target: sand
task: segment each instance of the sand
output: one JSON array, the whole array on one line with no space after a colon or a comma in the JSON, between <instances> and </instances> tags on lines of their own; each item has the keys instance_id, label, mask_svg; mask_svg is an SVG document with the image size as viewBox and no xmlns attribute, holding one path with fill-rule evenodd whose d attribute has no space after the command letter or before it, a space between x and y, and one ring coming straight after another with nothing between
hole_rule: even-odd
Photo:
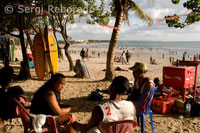
<instances>
[{"instance_id":1,"label":"sand","mask_svg":"<svg viewBox=\"0 0 200 133\"><path fill-rule=\"evenodd\" d=\"M100 102L92 101L88 101L87 98L91 91L96 89L100 89L104 90L108 88L111 82L107 81L101 81L105 76L105 71L101 71L106 68L106 54L107 48L89 48L91 58L89 60L85 60L87 66L90 73L91 77L90 79L86 79L74 78L75 72L69 72L69 66L66 57L59 61L59 67L58 71L66 76L66 83L65 88L61 91L61 96L63 103L70 104L78 106L78 111L74 113L76 117L79 122L85 123L90 119L92 109L97 105L106 101L110 97L106 94L103 94L105 100ZM163 115L154 113L153 115L154 127L155 133L200 133L200 120L198 117L194 118L186 118L180 119L178 114L172 114L174 113ZM158 55L154 57L159 65L152 65L149 63L150 53L160 52L155 50L151 51L145 50L140 51L130 50L131 53L137 53L139 56L135 54L131 57L130 65L123 65L120 63L114 63L115 66L118 66L129 71L116 71L116 76L121 75L126 76L130 81L134 81L133 80L132 72L128 68L132 66L136 62L145 62L148 68L147 76L153 79L153 78L158 77L162 80L162 70L163 66L167 66L170 65L169 60L169 55L165 55L165 59ZM31 70L32 80L14 82L13 85L20 85L24 89L25 93L24 95L29 99L29 105L35 91L42 85L43 85L46 80L42 81L37 80L36 74L34 69L29 69ZM15 133L19 133L23 132L23 128L20 119L14 119L11 123L7 121L5 123L7 132ZM70 48L73 52L71 53L74 63L76 59L80 59L79 52L82 47L80 46ZM151 127L149 123L151 121L147 115L145 122L146 121L145 131L151 133ZM19 70L19 62L11 63L11 64L15 69L15 73L17 74ZM16 52L16 56L20 60L22 60L21 52L19 48ZM138 125L133 132L140 132L140 128ZM96 57L98 52L102 53L101 54L100 58ZM175 56L175 59L181 59L181 56ZM117 52L121 52L123 51L117 48ZM92 55L91 51L95 51L95 55ZM199 75L198 82L199 82L200 77Z\"/></svg>"}]
</instances>

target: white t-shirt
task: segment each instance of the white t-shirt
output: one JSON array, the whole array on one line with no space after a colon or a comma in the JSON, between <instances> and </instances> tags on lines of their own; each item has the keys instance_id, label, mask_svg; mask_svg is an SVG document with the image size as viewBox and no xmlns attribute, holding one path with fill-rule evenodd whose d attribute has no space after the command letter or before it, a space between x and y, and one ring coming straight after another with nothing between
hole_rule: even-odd
<instances>
[{"instance_id":1,"label":"white t-shirt","mask_svg":"<svg viewBox=\"0 0 200 133\"><path fill-rule=\"evenodd\" d=\"M101 109L103 112L103 119L100 123L106 122L110 122L120 120L134 120L134 115L132 114L136 114L136 111L132 102L130 101L123 100L118 102L117 101L109 100L109 101L103 104L99 105ZM98 127L95 127L86 132L89 133L97 133L101 132L96 128Z\"/></svg>"},{"instance_id":2,"label":"white t-shirt","mask_svg":"<svg viewBox=\"0 0 200 133\"><path fill-rule=\"evenodd\" d=\"M101 108L103 112L103 119L101 123L104 122L108 122L120 120L133 120L134 118L133 114L135 113L134 106L132 102L130 101L123 100L118 102L111 100L109 100L109 101L103 104L99 105Z\"/></svg>"}]
</instances>

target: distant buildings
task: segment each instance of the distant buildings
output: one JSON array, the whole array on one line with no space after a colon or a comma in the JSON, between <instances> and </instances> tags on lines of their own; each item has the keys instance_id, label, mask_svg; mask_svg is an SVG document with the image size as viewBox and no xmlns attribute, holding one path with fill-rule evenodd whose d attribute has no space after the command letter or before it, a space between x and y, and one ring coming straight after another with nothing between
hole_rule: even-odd
<instances>
[{"instance_id":1,"label":"distant buildings","mask_svg":"<svg viewBox=\"0 0 200 133\"><path fill-rule=\"evenodd\" d=\"M81 40L77 39L79 40L75 39L70 41L72 42L70 43L88 43L88 40Z\"/></svg>"}]
</instances>

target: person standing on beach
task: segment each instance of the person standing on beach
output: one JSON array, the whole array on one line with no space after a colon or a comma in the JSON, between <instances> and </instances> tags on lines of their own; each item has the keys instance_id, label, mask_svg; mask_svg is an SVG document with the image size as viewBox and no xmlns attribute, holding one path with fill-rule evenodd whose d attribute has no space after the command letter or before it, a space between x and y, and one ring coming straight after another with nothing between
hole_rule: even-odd
<instances>
[{"instance_id":1,"label":"person standing on beach","mask_svg":"<svg viewBox=\"0 0 200 133\"><path fill-rule=\"evenodd\" d=\"M169 59L170 65L172 62L172 57L170 55Z\"/></svg>"},{"instance_id":2,"label":"person standing on beach","mask_svg":"<svg viewBox=\"0 0 200 133\"><path fill-rule=\"evenodd\" d=\"M152 56L151 55L150 58L150 64L153 60Z\"/></svg>"},{"instance_id":3,"label":"person standing on beach","mask_svg":"<svg viewBox=\"0 0 200 133\"><path fill-rule=\"evenodd\" d=\"M129 60L131 56L128 50L127 50L126 54L125 52L127 64L129 64Z\"/></svg>"},{"instance_id":4,"label":"person standing on beach","mask_svg":"<svg viewBox=\"0 0 200 133\"><path fill-rule=\"evenodd\" d=\"M84 50L84 49L83 47L80 53L81 59L84 60L86 54Z\"/></svg>"},{"instance_id":5,"label":"person standing on beach","mask_svg":"<svg viewBox=\"0 0 200 133\"><path fill-rule=\"evenodd\" d=\"M85 53L85 56L89 62L89 49L88 47Z\"/></svg>"},{"instance_id":6,"label":"person standing on beach","mask_svg":"<svg viewBox=\"0 0 200 133\"><path fill-rule=\"evenodd\" d=\"M121 58L122 64L122 65L127 64L125 58L126 58L125 51L123 51L120 58Z\"/></svg>"},{"instance_id":7,"label":"person standing on beach","mask_svg":"<svg viewBox=\"0 0 200 133\"><path fill-rule=\"evenodd\" d=\"M135 107L132 102L124 100L122 99L123 95L126 95L130 88L129 86L129 82L127 78L123 76L117 76L119 77L115 77L111 84L109 88L109 93L110 97L109 101L106 102L97 106L93 109L92 115L88 123L89 124L82 124L78 122L74 122L72 125L73 128L78 131L90 133L96 133L100 132L97 127L100 123L107 122L115 121L120 120L136 120L136 111Z\"/></svg>"},{"instance_id":8,"label":"person standing on beach","mask_svg":"<svg viewBox=\"0 0 200 133\"><path fill-rule=\"evenodd\" d=\"M139 99L142 94L148 90L152 89L153 87L154 89L154 82L145 75L147 71L147 68L145 64L143 63L137 62L133 65L135 66L133 66L128 69L132 70L134 79L135 79L133 88L131 89L130 94L128 98L128 100L130 100L135 104L133 105L137 106ZM142 109L144 109L145 104L148 97L148 95L147 93L143 99Z\"/></svg>"}]
</instances>

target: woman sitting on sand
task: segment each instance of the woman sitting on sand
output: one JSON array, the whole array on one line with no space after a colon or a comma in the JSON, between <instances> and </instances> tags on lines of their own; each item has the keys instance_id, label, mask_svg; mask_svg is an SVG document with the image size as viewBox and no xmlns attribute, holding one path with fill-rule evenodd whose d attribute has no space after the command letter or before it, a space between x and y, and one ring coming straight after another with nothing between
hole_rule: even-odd
<instances>
[{"instance_id":1,"label":"woman sitting on sand","mask_svg":"<svg viewBox=\"0 0 200 133\"><path fill-rule=\"evenodd\" d=\"M70 112L70 111L76 109L70 105L66 105L60 104L60 93L63 88L64 88L65 84L65 76L62 74L56 73L58 74L52 75L52 77L41 87L40 87L34 95L31 105L30 109L30 113L35 114L42 114L56 116L60 116ZM72 116L72 121L75 119L73 115L69 115ZM67 123L69 122L67 121L66 121Z\"/></svg>"},{"instance_id":2,"label":"woman sitting on sand","mask_svg":"<svg viewBox=\"0 0 200 133\"><path fill-rule=\"evenodd\" d=\"M109 90L110 100L107 102L103 104L96 106L93 110L92 115L88 123L89 124L83 124L76 122L73 123L72 126L75 130L81 131L94 132L98 132L97 126L101 123L106 122L108 122L120 120L132 120L136 119L136 115L135 117L136 112L135 108L132 102L124 100L122 100L122 96L126 94L128 94L127 93L129 89L129 82L127 78L122 76L119 76L115 78L109 88Z\"/></svg>"}]
</instances>

